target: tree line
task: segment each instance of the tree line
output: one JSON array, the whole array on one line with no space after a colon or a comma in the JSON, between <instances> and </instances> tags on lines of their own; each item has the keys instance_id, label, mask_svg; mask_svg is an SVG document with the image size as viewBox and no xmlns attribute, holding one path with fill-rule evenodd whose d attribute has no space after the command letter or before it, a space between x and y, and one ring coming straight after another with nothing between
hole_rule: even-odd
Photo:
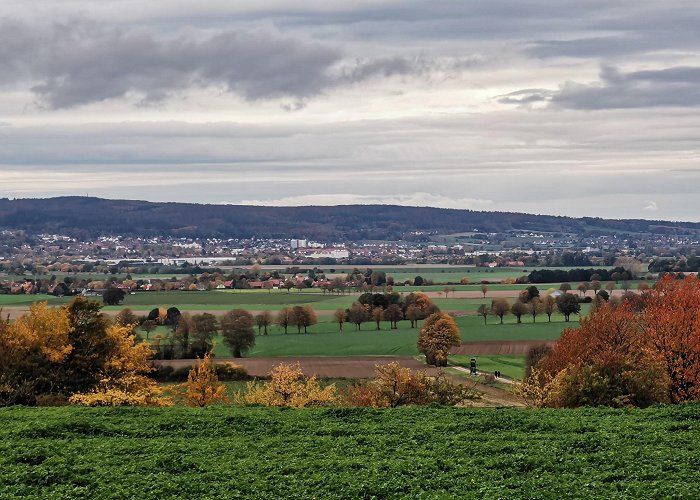
<instances>
[{"instance_id":1,"label":"tree line","mask_svg":"<svg viewBox=\"0 0 700 500\"><path fill-rule=\"evenodd\" d=\"M567 270L559 269L546 269L534 270L530 272L527 278L528 282L535 284L548 283L571 282L604 281L621 281L632 280L636 278L633 272L622 267L616 267L612 269L598 268L581 269L581 268Z\"/></svg>"}]
</instances>

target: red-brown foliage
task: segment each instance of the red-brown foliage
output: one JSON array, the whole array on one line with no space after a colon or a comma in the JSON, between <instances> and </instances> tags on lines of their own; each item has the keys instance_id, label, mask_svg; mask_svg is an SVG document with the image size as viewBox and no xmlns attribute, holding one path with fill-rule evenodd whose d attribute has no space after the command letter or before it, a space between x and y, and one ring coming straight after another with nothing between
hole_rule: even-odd
<instances>
[{"instance_id":1,"label":"red-brown foliage","mask_svg":"<svg viewBox=\"0 0 700 500\"><path fill-rule=\"evenodd\" d=\"M574 406L582 404L646 405L662 401L681 402L700 399L700 281L695 275L679 281L669 274L639 300L604 304L587 318L583 319L579 328L566 330L551 352L536 365L535 376L530 376L524 383L537 386L549 395L540 398L546 406Z\"/></svg>"},{"instance_id":2,"label":"red-brown foliage","mask_svg":"<svg viewBox=\"0 0 700 500\"><path fill-rule=\"evenodd\" d=\"M700 399L700 280L695 276L690 276L682 280L676 280L672 275L667 275L655 285L646 298L646 309L640 326L646 342L646 352L662 363L669 379L669 398L674 402Z\"/></svg>"}]
</instances>

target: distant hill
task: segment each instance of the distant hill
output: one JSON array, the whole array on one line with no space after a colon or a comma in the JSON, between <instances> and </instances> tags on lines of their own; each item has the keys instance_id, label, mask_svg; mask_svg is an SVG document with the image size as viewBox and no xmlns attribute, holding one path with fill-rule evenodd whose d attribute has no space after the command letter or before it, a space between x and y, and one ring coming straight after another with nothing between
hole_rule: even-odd
<instances>
[{"instance_id":1,"label":"distant hill","mask_svg":"<svg viewBox=\"0 0 700 500\"><path fill-rule=\"evenodd\" d=\"M276 207L166 203L126 200L111 200L87 197L58 197L46 199L0 199L0 229L22 229L35 233L57 233L86 238L111 234L142 236L210 237L239 238L249 237L286 238L304 237L321 241L376 239L388 240L401 238L416 232L448 234L469 231L500 232L512 229L583 234L605 234L623 232L666 234L673 233L681 234L700 233L700 223L690 223L638 220L618 220L594 218L577 218L513 213L379 205Z\"/></svg>"}]
</instances>

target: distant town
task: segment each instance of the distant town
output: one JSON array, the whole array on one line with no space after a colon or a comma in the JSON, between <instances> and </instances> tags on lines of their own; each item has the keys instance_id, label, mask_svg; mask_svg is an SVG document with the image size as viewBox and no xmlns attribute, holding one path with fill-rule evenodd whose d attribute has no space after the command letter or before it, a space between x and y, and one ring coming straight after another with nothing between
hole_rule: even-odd
<instances>
[{"instance_id":1,"label":"distant town","mask_svg":"<svg viewBox=\"0 0 700 500\"><path fill-rule=\"evenodd\" d=\"M570 234L511 231L500 233L473 232L448 235L413 233L408 240L396 241L318 242L304 238L284 239L247 238L239 239L107 236L85 241L62 234L30 234L22 230L5 230L0 233L0 293L70 295L79 294L100 295L108 284L129 291L202 290L230 288L330 287L332 282L325 274L334 274L333 289L353 287L352 269L373 266L408 265L427 266L447 265L492 268L508 267L519 268L613 266L622 257L635 259L651 272L694 272L698 270L697 252L700 245L697 235L666 234L626 236L606 235L581 237ZM163 279L138 279L139 275L162 275ZM169 275L192 275L192 277L165 280ZM233 273L236 268L253 268L253 272ZM111 278L110 283L95 278L96 274ZM344 270L347 280L338 279L337 275ZM390 285L414 284L411 280Z\"/></svg>"}]
</instances>

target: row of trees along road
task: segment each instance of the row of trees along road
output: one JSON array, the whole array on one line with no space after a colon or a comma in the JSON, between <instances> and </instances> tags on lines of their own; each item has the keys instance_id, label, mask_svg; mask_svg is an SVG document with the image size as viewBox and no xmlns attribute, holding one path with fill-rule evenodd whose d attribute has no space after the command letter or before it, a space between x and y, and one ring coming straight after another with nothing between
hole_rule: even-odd
<instances>
[{"instance_id":1,"label":"row of trees along road","mask_svg":"<svg viewBox=\"0 0 700 500\"><path fill-rule=\"evenodd\" d=\"M348 309L338 309L333 313L334 320L338 325L339 331L343 331L343 323L350 323L355 325L356 330L361 330L362 324L371 321L375 323L377 330L381 329L381 321L390 323L390 329L397 329L399 321L406 320L410 321L411 328L415 328L418 322L439 311L438 307L423 292L415 292L404 296L394 293L364 293Z\"/></svg>"},{"instance_id":2,"label":"row of trees along road","mask_svg":"<svg viewBox=\"0 0 700 500\"><path fill-rule=\"evenodd\" d=\"M573 294L569 293L565 293L556 298L546 294L542 299L538 296L530 298L525 298L522 296L511 305L507 299L503 298L493 299L490 305L482 304L477 308L477 314L483 317L485 326L487 323L487 319L489 315L499 318L501 324L503 324L504 317L510 314L516 317L517 323L522 323L522 316L531 316L534 324L538 315L546 315L550 323L551 321L551 315L558 311L564 316L566 322L569 322L571 315L579 314L581 310L581 300Z\"/></svg>"}]
</instances>

